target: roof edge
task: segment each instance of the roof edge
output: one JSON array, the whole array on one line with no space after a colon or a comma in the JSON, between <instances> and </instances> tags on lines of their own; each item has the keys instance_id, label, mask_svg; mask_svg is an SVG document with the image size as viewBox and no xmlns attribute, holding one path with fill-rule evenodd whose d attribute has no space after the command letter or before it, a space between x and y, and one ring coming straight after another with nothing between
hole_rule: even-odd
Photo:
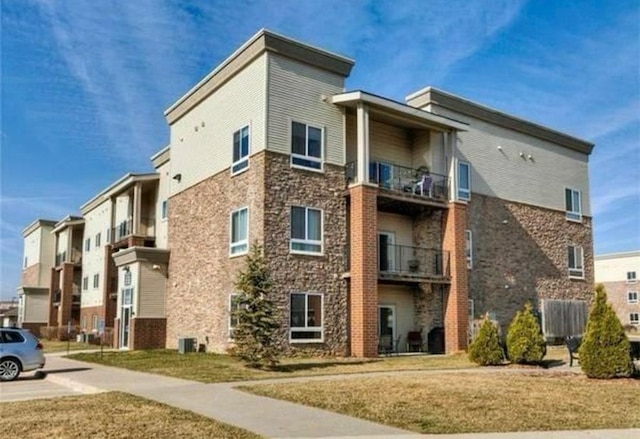
<instances>
[{"instance_id":1,"label":"roof edge","mask_svg":"<svg viewBox=\"0 0 640 439\"><path fill-rule=\"evenodd\" d=\"M30 223L27 227L25 227L22 232L22 236L25 237L34 232L38 227L49 226L53 228L56 224L56 220L51 220L39 218Z\"/></svg>"},{"instance_id":2,"label":"roof edge","mask_svg":"<svg viewBox=\"0 0 640 439\"><path fill-rule=\"evenodd\" d=\"M633 257L640 257L640 250L632 250L634 251L617 252L609 253L598 255L594 255L594 261L601 260L616 259L620 258Z\"/></svg>"},{"instance_id":3,"label":"roof edge","mask_svg":"<svg viewBox=\"0 0 640 439\"><path fill-rule=\"evenodd\" d=\"M86 202L80 207L80 211L85 215L98 206L103 201L106 196L116 188L126 183L126 185L138 181L152 180L153 178L159 179L159 173L146 173L142 174L128 173L120 178ZM127 182L128 178L132 181Z\"/></svg>"}]
</instances>

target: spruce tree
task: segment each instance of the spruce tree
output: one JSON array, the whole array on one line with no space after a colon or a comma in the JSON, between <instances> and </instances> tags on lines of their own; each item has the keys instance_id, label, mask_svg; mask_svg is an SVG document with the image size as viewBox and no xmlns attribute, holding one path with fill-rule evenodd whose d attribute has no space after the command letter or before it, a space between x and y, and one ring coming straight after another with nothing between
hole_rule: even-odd
<instances>
[{"instance_id":1,"label":"spruce tree","mask_svg":"<svg viewBox=\"0 0 640 439\"><path fill-rule=\"evenodd\" d=\"M234 338L235 346L229 351L232 355L242 360L250 367L272 367L278 364L278 356L279 352L275 342L276 333L280 326L276 317L276 310L270 298L272 283L261 246L253 245L246 259L245 269L239 273L235 285L239 294L237 300L238 308L233 312L238 322L234 330Z\"/></svg>"},{"instance_id":2,"label":"spruce tree","mask_svg":"<svg viewBox=\"0 0 640 439\"><path fill-rule=\"evenodd\" d=\"M542 334L537 320L532 311L532 305L527 303L524 310L518 311L509 327L507 335L507 353L510 361L516 363L522 364L540 362L544 356L546 350L544 338Z\"/></svg>"},{"instance_id":3,"label":"spruce tree","mask_svg":"<svg viewBox=\"0 0 640 439\"><path fill-rule=\"evenodd\" d=\"M596 289L595 300L588 319L585 335L579 350L579 360L581 368L588 377L604 379L629 376L632 370L629 350L630 344L623 327L611 305L607 301L607 296L603 284L597 284Z\"/></svg>"},{"instance_id":4,"label":"spruce tree","mask_svg":"<svg viewBox=\"0 0 640 439\"><path fill-rule=\"evenodd\" d=\"M498 329L486 315L478 333L470 345L468 353L470 361L483 366L492 365L498 365L502 363L503 359L503 352L500 346Z\"/></svg>"}]
</instances>

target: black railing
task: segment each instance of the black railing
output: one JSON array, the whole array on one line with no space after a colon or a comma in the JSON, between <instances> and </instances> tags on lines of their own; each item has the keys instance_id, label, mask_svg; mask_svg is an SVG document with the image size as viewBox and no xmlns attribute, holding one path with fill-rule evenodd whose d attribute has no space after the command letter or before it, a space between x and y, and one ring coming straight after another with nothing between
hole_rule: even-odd
<instances>
[{"instance_id":1,"label":"black railing","mask_svg":"<svg viewBox=\"0 0 640 439\"><path fill-rule=\"evenodd\" d=\"M374 161L369 164L369 182L378 184L380 188L396 192L415 195L441 201L447 201L449 197L449 177L432 172L425 166L413 168L382 162ZM349 182L353 182L357 180L357 162L351 162L346 164L346 177Z\"/></svg>"},{"instance_id":2,"label":"black railing","mask_svg":"<svg viewBox=\"0 0 640 439\"><path fill-rule=\"evenodd\" d=\"M444 278L449 277L449 252L443 250L399 245L388 244L386 245L380 245L378 249L378 262L379 278L411 277L412 278Z\"/></svg>"},{"instance_id":3,"label":"black railing","mask_svg":"<svg viewBox=\"0 0 640 439\"><path fill-rule=\"evenodd\" d=\"M115 227L112 230L111 236L114 237L113 242L115 243L134 234L133 229L133 219L130 218L121 222ZM140 221L138 234L142 236L154 236L155 217L142 217Z\"/></svg>"},{"instance_id":4,"label":"black railing","mask_svg":"<svg viewBox=\"0 0 640 439\"><path fill-rule=\"evenodd\" d=\"M56 254L55 261L55 266L59 266L63 263L69 263L80 264L82 260L82 252L76 248L72 248L70 254L65 251Z\"/></svg>"}]
</instances>

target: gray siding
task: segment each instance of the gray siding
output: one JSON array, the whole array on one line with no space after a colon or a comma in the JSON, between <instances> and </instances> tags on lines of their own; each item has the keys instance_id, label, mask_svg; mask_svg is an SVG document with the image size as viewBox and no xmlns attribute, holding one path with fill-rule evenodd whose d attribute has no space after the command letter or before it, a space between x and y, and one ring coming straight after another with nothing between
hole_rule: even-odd
<instances>
[{"instance_id":1,"label":"gray siding","mask_svg":"<svg viewBox=\"0 0 640 439\"><path fill-rule=\"evenodd\" d=\"M31 322L46 322L48 319L48 294L37 294L31 293L25 295L25 302L26 300L25 309L24 322L30 323Z\"/></svg>"}]
</instances>

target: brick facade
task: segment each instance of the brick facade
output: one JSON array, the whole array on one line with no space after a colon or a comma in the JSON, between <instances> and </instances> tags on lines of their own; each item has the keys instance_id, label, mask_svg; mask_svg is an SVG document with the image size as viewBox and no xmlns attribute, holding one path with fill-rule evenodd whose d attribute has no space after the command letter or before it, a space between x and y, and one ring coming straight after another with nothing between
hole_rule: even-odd
<instances>
[{"instance_id":1,"label":"brick facade","mask_svg":"<svg viewBox=\"0 0 640 439\"><path fill-rule=\"evenodd\" d=\"M601 282L605 287L608 301L612 306L621 322L624 325L630 325L629 313L640 313L640 301L636 301L636 303L628 303L628 292L636 292L640 298L640 283L628 283L625 281L619 281L617 282Z\"/></svg>"},{"instance_id":2,"label":"brick facade","mask_svg":"<svg viewBox=\"0 0 640 439\"><path fill-rule=\"evenodd\" d=\"M78 325L77 317L77 313L73 313L74 264L72 263L63 263L57 268L52 268L51 279L51 283L49 299L50 309L48 326L60 326L67 325L70 320L73 325ZM58 305L54 306L55 301L56 292L60 293Z\"/></svg>"},{"instance_id":3,"label":"brick facade","mask_svg":"<svg viewBox=\"0 0 640 439\"><path fill-rule=\"evenodd\" d=\"M166 319L162 318L132 318L130 325L130 340L129 349L153 349L164 348L166 337Z\"/></svg>"}]
</instances>

